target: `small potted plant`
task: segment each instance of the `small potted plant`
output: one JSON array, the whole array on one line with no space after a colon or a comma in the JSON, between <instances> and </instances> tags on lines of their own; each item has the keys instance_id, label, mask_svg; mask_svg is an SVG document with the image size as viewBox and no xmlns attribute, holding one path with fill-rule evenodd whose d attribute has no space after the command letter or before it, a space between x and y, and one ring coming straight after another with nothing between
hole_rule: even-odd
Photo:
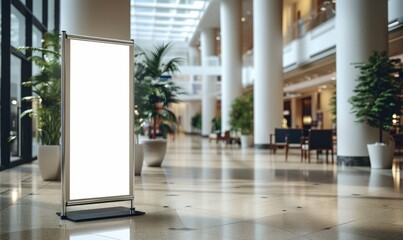
<instances>
[{"instance_id":1,"label":"small potted plant","mask_svg":"<svg viewBox=\"0 0 403 240\"><path fill-rule=\"evenodd\" d=\"M367 145L372 168L390 168L393 162L394 144L384 137L383 131L388 131L392 125L392 118L393 114L399 114L402 106L402 101L403 73L401 59L390 59L386 52L373 51L369 57L368 61L356 64L356 68L360 69L360 74L356 80L357 84L354 90L354 94L349 100L352 105L352 110L356 117L357 122L369 124L368 125L378 129L378 142Z\"/></svg>"},{"instance_id":2,"label":"small potted plant","mask_svg":"<svg viewBox=\"0 0 403 240\"><path fill-rule=\"evenodd\" d=\"M28 59L40 68L40 72L36 75L31 77L28 81L23 82L21 86L32 88L33 96L24 97L22 101L32 102L32 108L25 111L21 114L21 117L29 116L38 118L38 126L40 135L41 145L38 152L38 162L42 178L45 180L59 180L61 168L60 161L60 148L61 126L61 87L60 40L59 34L54 32L49 32L44 34L42 48L28 47L19 47L16 51L23 52L30 52L33 54Z\"/></svg>"},{"instance_id":3,"label":"small potted plant","mask_svg":"<svg viewBox=\"0 0 403 240\"><path fill-rule=\"evenodd\" d=\"M166 141L164 133L169 132L174 132L173 128L177 121L175 114L169 108L171 104L179 102L178 96L182 93L181 88L175 84L172 80L163 78L166 76L170 77L173 74L179 72L179 66L183 60L182 58L169 58L166 56L171 48L172 43L156 45L153 50L143 50L138 48L135 58L135 103L138 108L139 116L150 125L148 134L151 139L143 141L144 155L144 159L148 166L160 166L164 158L166 149ZM163 137L158 140L157 137Z\"/></svg>"},{"instance_id":4,"label":"small potted plant","mask_svg":"<svg viewBox=\"0 0 403 240\"><path fill-rule=\"evenodd\" d=\"M201 132L202 124L202 116L200 112L196 113L191 119L191 126L193 127L193 131L191 132L194 132L198 134L202 133Z\"/></svg>"},{"instance_id":5,"label":"small potted plant","mask_svg":"<svg viewBox=\"0 0 403 240\"><path fill-rule=\"evenodd\" d=\"M232 104L229 117L229 123L232 129L241 133L241 147L249 147L253 141L251 136L253 132L253 94L246 94L235 99Z\"/></svg>"}]
</instances>

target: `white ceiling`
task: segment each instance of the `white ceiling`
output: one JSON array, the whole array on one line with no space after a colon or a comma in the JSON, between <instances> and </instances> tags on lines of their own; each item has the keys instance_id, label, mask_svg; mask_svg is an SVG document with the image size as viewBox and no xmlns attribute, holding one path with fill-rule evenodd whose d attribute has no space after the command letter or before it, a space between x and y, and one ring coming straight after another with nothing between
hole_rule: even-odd
<instances>
[{"instance_id":1,"label":"white ceiling","mask_svg":"<svg viewBox=\"0 0 403 240\"><path fill-rule=\"evenodd\" d=\"M164 41L189 42L197 28L199 22L210 2L209 0L131 0L131 35L132 39L144 41Z\"/></svg>"}]
</instances>

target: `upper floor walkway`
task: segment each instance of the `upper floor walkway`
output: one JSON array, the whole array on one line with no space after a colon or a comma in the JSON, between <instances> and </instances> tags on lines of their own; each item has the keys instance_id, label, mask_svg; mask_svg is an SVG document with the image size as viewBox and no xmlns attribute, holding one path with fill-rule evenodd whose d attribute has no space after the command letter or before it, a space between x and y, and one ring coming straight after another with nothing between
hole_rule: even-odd
<instances>
[{"instance_id":1,"label":"upper floor walkway","mask_svg":"<svg viewBox=\"0 0 403 240\"><path fill-rule=\"evenodd\" d=\"M316 18L315 23L305 22L305 24L300 26L299 34L292 34L292 37L287 39L286 43L283 47L283 70L284 92L293 92L308 88L316 87L324 84L328 84L335 80L336 63L336 20L334 15L319 24ZM217 80L216 93L219 100L221 97L221 69L219 56L213 56L208 59L208 66L185 66L181 67L181 71L182 75L175 81L189 93L183 100L200 100L203 93L202 88L202 81L205 76L215 76ZM396 57L400 57L403 53L403 12L395 11L390 11L389 16L389 55ZM242 75L243 87L253 86L254 78L253 50L248 50L242 57L243 64L242 69ZM285 37L289 36L286 33Z\"/></svg>"}]
</instances>

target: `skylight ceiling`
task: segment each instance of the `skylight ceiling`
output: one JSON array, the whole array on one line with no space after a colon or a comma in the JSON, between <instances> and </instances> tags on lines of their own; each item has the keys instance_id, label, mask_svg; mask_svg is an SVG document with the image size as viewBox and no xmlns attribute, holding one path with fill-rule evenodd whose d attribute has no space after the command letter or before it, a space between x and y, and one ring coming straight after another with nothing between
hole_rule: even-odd
<instances>
[{"instance_id":1,"label":"skylight ceiling","mask_svg":"<svg viewBox=\"0 0 403 240\"><path fill-rule=\"evenodd\" d=\"M135 40L162 41L166 41L189 42L193 35L201 18L209 3L209 0L131 0L131 37Z\"/></svg>"}]
</instances>

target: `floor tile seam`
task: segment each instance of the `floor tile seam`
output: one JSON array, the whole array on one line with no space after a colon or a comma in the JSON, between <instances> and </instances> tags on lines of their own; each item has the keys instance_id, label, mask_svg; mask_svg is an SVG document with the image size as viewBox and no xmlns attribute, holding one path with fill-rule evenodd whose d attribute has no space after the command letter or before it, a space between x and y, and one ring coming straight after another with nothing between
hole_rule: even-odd
<instances>
[{"instance_id":1,"label":"floor tile seam","mask_svg":"<svg viewBox=\"0 0 403 240\"><path fill-rule=\"evenodd\" d=\"M263 223L256 222L256 224L261 226L267 229L279 229L286 232L296 235L300 237L304 237L310 234L302 234L295 232L291 231L288 229L282 228L284 227L270 226L266 225ZM274 216L276 215L272 215L270 217ZM255 220L259 219L258 217L257 219L253 219ZM278 215L282 215L280 214L275 214ZM263 217L261 218L266 218L264 217Z\"/></svg>"},{"instance_id":2,"label":"floor tile seam","mask_svg":"<svg viewBox=\"0 0 403 240\"><path fill-rule=\"evenodd\" d=\"M302 235L304 237L308 237L306 236L314 234L319 233L325 230L332 230L332 229L338 232L344 232L339 230L341 229L338 229L338 228L343 226L346 225L360 221L366 218L361 218L358 220L353 220L338 224L335 225L330 227L326 227L321 229L320 230L309 233ZM359 236L361 236L360 234Z\"/></svg>"},{"instance_id":3,"label":"floor tile seam","mask_svg":"<svg viewBox=\"0 0 403 240\"><path fill-rule=\"evenodd\" d=\"M151 204L140 204L136 203L136 209L143 209L143 207L150 206L157 206L161 208L162 209L156 210L154 210L150 212L146 212L147 215L150 215L154 213L163 213L172 211L176 211L175 208L173 208L167 207L167 208L163 206Z\"/></svg>"},{"instance_id":4,"label":"floor tile seam","mask_svg":"<svg viewBox=\"0 0 403 240\"><path fill-rule=\"evenodd\" d=\"M224 214L222 213L227 213L229 212L225 212L214 210L203 208L191 206L192 207L185 207L187 206L183 207L175 209L173 209L178 211L183 210L193 210L206 212L210 212L215 215L218 216L222 217L227 218L235 218L237 217L229 216L221 216Z\"/></svg>"},{"instance_id":5,"label":"floor tile seam","mask_svg":"<svg viewBox=\"0 0 403 240\"><path fill-rule=\"evenodd\" d=\"M232 219L236 219L240 221L231 222L222 224L212 225L205 227L197 228L194 230L200 231L213 230L211 229L217 228L221 228L225 226L228 226L239 223L245 222L247 221L235 218L230 218ZM181 223L185 226L186 226L182 221L181 219ZM209 233L208 233L208 235L213 235Z\"/></svg>"},{"instance_id":6,"label":"floor tile seam","mask_svg":"<svg viewBox=\"0 0 403 240\"><path fill-rule=\"evenodd\" d=\"M329 230L334 229L339 232L341 231L336 228L341 227L343 227L342 226L357 222L361 221L365 221L368 217L374 216L382 213L373 213L375 214L371 214L364 217L360 217L360 218L348 221L338 224L335 225L331 227L327 227L323 228L320 230L310 233L302 236L307 237L307 235L309 235L313 234L318 233L324 230ZM385 213L393 211L394 210L387 210L389 211L384 212L381 214Z\"/></svg>"},{"instance_id":7,"label":"floor tile seam","mask_svg":"<svg viewBox=\"0 0 403 240\"><path fill-rule=\"evenodd\" d=\"M173 193L171 194L180 193L187 193L191 195L192 194L225 194L237 194L242 195L238 197L251 194L249 192L235 191L233 191L239 188L231 189L231 188L228 190L223 191L222 189L217 189L213 191L209 190L209 191L200 190L188 189L190 190L183 189L179 189L168 191L164 191L167 193ZM164 192L160 189L144 189L148 192L149 191L155 192L159 192L163 193ZM163 195L166 196L166 194Z\"/></svg>"},{"instance_id":8,"label":"floor tile seam","mask_svg":"<svg viewBox=\"0 0 403 240\"><path fill-rule=\"evenodd\" d=\"M18 200L13 203L8 205L3 208L0 208L0 212L1 212L15 205L16 206L21 205L25 205L21 202L29 196L31 196L31 194L28 194L23 197L19 198L18 199Z\"/></svg>"},{"instance_id":9,"label":"floor tile seam","mask_svg":"<svg viewBox=\"0 0 403 240\"><path fill-rule=\"evenodd\" d=\"M274 229L278 229L283 231L300 237L304 235L301 235L301 234L290 231L290 230L279 227L275 227L266 225L262 223L256 222L252 222L256 219L252 219L248 220L242 220L238 222L232 223L223 224L222 226L228 226L241 223L249 223L258 225L268 230Z\"/></svg>"},{"instance_id":10,"label":"floor tile seam","mask_svg":"<svg viewBox=\"0 0 403 240\"><path fill-rule=\"evenodd\" d=\"M13 205L16 205L14 204L10 204L2 208L0 208L0 213Z\"/></svg>"},{"instance_id":11,"label":"floor tile seam","mask_svg":"<svg viewBox=\"0 0 403 240\"><path fill-rule=\"evenodd\" d=\"M392 212L393 213L395 209L387 209L387 210L377 213L373 213L355 220L356 221L366 221L367 218L376 217L377 215L384 214Z\"/></svg>"},{"instance_id":12,"label":"floor tile seam","mask_svg":"<svg viewBox=\"0 0 403 240\"><path fill-rule=\"evenodd\" d=\"M59 225L55 226L56 227L52 227L46 226L46 227L39 225L28 225L30 226L25 229L24 228L16 231L15 230L4 232L5 231L0 232L0 238L3 234L7 235L14 234L20 234L20 233L28 231L31 232L39 230L59 230L63 228ZM16 225L14 226L18 227L21 225ZM13 226L11 225L7 225L8 227Z\"/></svg>"},{"instance_id":13,"label":"floor tile seam","mask_svg":"<svg viewBox=\"0 0 403 240\"><path fill-rule=\"evenodd\" d=\"M360 200L369 200L367 201L374 200L379 200L378 197L376 197L368 195L353 196L350 194L348 195L339 195L335 198L340 199L346 199L351 200L355 199ZM360 203L360 206L364 206L371 207L377 206L377 204L369 203L367 203L363 202L365 203ZM386 199L382 198L381 200L390 201L402 201L402 198L390 198ZM387 205L388 208L390 208L394 209L394 207ZM382 207L384 207L383 205Z\"/></svg>"},{"instance_id":14,"label":"floor tile seam","mask_svg":"<svg viewBox=\"0 0 403 240\"><path fill-rule=\"evenodd\" d=\"M367 217L362 217L357 219L348 221L331 226L323 228L320 230L316 231L301 235L302 234L296 233L295 233L286 229L282 229L288 231L301 236L302 236L306 237L304 236L308 235L325 230L326 229L330 230L330 229L347 224L354 223L352 222L360 221L364 219L369 216L365 216ZM309 215L309 214L298 212L290 212L286 211L288 212L272 215L268 217L272 217L283 215L288 213L304 215ZM255 221L258 221L261 219L268 218L266 217L258 217L260 218L256 218ZM258 224L260 224L264 225L264 223L260 223L258 222ZM377 214L372 214L375 215Z\"/></svg>"},{"instance_id":15,"label":"floor tile seam","mask_svg":"<svg viewBox=\"0 0 403 240\"><path fill-rule=\"evenodd\" d=\"M29 198L30 196L35 195L41 195L37 192L42 189L46 189L46 188L50 183L45 184L47 185L39 185L43 187L41 187L36 189L36 191L31 191L24 196L19 197L15 203L13 204L11 204L7 207L11 207L13 205L26 205L22 202L25 200ZM5 209L0 209L0 211L2 211Z\"/></svg>"}]
</instances>

